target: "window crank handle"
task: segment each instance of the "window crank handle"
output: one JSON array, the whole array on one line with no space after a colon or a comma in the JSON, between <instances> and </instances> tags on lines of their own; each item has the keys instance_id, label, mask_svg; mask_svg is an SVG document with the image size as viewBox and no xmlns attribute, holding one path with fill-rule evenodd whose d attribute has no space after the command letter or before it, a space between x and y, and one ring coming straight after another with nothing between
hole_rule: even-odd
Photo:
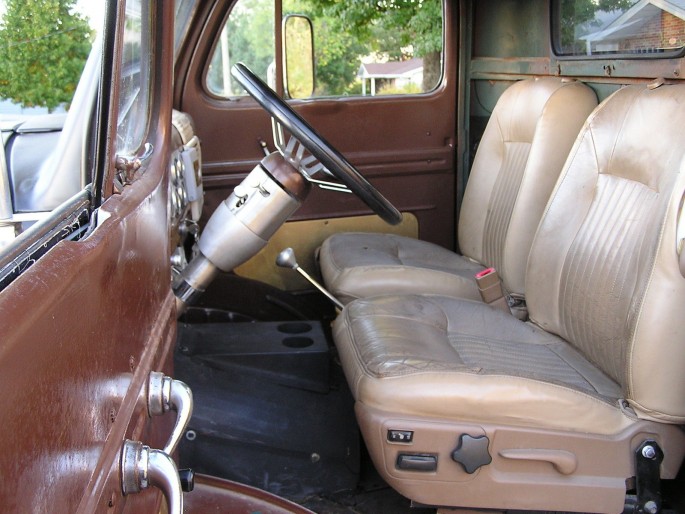
<instances>
[{"instance_id":1,"label":"window crank handle","mask_svg":"<svg viewBox=\"0 0 685 514\"><path fill-rule=\"evenodd\" d=\"M154 371L150 373L148 391L148 409L150 416L162 415L170 410L177 411L177 420L169 439L162 451L170 455L174 452L191 418L193 409L193 399L191 389L183 382L167 376L162 373Z\"/></svg>"}]
</instances>

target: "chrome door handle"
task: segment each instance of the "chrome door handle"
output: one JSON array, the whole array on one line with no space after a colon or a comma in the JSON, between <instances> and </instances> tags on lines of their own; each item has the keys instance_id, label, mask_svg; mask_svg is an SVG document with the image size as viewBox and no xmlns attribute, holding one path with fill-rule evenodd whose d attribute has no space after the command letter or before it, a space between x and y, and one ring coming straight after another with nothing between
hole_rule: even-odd
<instances>
[{"instance_id":1,"label":"chrome door handle","mask_svg":"<svg viewBox=\"0 0 685 514\"><path fill-rule=\"evenodd\" d=\"M165 496L167 503L168 514L183 514L183 496L178 471L174 462L168 454L160 450L153 449L137 441L125 440L121 453L121 481L122 491L124 495L137 493L151 486L159 488Z\"/></svg>"},{"instance_id":2,"label":"chrome door handle","mask_svg":"<svg viewBox=\"0 0 685 514\"><path fill-rule=\"evenodd\" d=\"M177 411L177 420L169 439L162 451L170 456L178 445L191 417L193 409L193 399L191 389L183 382L167 376L162 373L152 371L149 376L148 393L148 411L151 416L161 415L171 410Z\"/></svg>"}]
</instances>

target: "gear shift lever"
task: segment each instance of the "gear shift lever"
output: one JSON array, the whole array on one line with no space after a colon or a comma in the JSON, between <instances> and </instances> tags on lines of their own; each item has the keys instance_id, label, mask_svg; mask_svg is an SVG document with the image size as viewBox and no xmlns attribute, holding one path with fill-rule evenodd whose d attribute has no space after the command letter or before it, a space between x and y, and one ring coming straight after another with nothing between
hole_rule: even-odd
<instances>
[{"instance_id":1,"label":"gear shift lever","mask_svg":"<svg viewBox=\"0 0 685 514\"><path fill-rule=\"evenodd\" d=\"M293 248L288 247L281 251L277 257L276 261L276 265L280 267L293 269L300 273L302 276L319 290L341 310L344 308L344 305L338 300L320 284L298 265Z\"/></svg>"}]
</instances>

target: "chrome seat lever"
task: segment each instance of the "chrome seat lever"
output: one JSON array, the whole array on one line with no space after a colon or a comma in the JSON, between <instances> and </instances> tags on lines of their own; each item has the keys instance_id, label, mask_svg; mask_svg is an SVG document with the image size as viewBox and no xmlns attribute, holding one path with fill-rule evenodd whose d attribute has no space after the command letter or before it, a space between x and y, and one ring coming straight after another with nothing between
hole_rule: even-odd
<instances>
[{"instance_id":1,"label":"chrome seat lever","mask_svg":"<svg viewBox=\"0 0 685 514\"><path fill-rule=\"evenodd\" d=\"M162 415L170 410L177 411L177 420L169 439L162 451L171 455L178 445L191 417L193 409L193 399L191 389L183 382L167 376L162 373L152 371L149 376L148 393L148 411L150 416Z\"/></svg>"},{"instance_id":2,"label":"chrome seat lever","mask_svg":"<svg viewBox=\"0 0 685 514\"><path fill-rule=\"evenodd\" d=\"M179 475L175 463L168 454L163 451L151 448L138 441L125 440L121 452L121 483L123 495L138 493L150 486L158 487L166 497L168 514L183 514L183 497Z\"/></svg>"}]
</instances>

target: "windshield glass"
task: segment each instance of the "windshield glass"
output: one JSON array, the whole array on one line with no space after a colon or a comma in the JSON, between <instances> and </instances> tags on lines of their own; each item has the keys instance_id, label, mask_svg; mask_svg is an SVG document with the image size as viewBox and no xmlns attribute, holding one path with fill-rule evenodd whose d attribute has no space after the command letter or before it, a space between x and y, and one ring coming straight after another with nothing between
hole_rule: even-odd
<instances>
[{"instance_id":1,"label":"windshield glass","mask_svg":"<svg viewBox=\"0 0 685 514\"><path fill-rule=\"evenodd\" d=\"M197 0L176 0L175 9L174 47L174 55L178 56L179 51L187 33L189 27L189 23L194 13L197 6Z\"/></svg>"}]
</instances>

